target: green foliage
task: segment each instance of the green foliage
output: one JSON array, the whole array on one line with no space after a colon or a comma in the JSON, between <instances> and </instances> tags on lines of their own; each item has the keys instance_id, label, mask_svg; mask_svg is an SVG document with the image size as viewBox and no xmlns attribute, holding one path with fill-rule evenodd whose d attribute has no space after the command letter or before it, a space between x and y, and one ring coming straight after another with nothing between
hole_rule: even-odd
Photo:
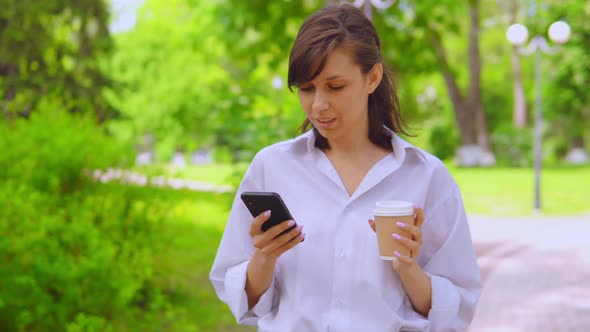
<instances>
[{"instance_id":1,"label":"green foliage","mask_svg":"<svg viewBox=\"0 0 590 332\"><path fill-rule=\"evenodd\" d=\"M215 133L215 143L229 148L234 159L239 160L250 160L255 152L265 146L277 141L289 138L297 134L297 129L304 118L297 96L288 90L286 86L289 51L298 31L299 27L307 16L324 5L324 1L318 0L305 1L293 0L279 2L257 1L246 2L220 1L216 11L225 32L224 37L227 53L222 61L225 67L232 75L230 89L223 92L223 98L228 104ZM273 79L279 79L283 85L273 87L272 83Z\"/></svg>"},{"instance_id":2,"label":"green foliage","mask_svg":"<svg viewBox=\"0 0 590 332\"><path fill-rule=\"evenodd\" d=\"M211 135L220 121L224 121L222 112L228 112L227 102L221 92L226 91L231 81L228 73L223 69L221 59L225 51L223 42L217 37L224 33L212 12L215 5L211 2L166 1L148 0L138 15L138 24L131 32L115 35L116 48L113 58L105 62L105 66L118 84L107 93L109 100L121 113L122 118L110 124L110 128L117 136L137 141L144 135L151 135L156 139L158 156L166 160L178 149L194 149L209 146L212 142Z\"/></svg>"},{"instance_id":3,"label":"green foliage","mask_svg":"<svg viewBox=\"0 0 590 332\"><path fill-rule=\"evenodd\" d=\"M233 194L219 194L148 188L142 188L143 197L152 201L158 200L162 204L166 204L168 211L166 218L166 227L162 228L158 234L159 238L170 239L164 249L158 252L156 257L157 263L153 270L153 289L158 289L165 303L160 310L147 312L137 312L125 321L116 321L114 331L162 331L181 332L204 331L253 331L252 327L238 326L233 316L225 304L220 301L214 291L208 277L233 199ZM226 164L222 169L228 169Z\"/></svg>"},{"instance_id":4,"label":"green foliage","mask_svg":"<svg viewBox=\"0 0 590 332\"><path fill-rule=\"evenodd\" d=\"M272 78L286 79L289 50L300 25L307 16L324 5L324 1L291 0L280 2L253 1L243 2L222 1L214 2L196 2L177 0L171 3L158 0L146 1L134 30L118 36L116 55L109 64L109 70L121 85L109 93L109 99L125 116L109 125L116 136L137 141L148 133L156 138L156 149L161 160L167 160L175 150L216 147L228 151L234 160L249 160L261 147L297 134L296 129L304 117L295 94L289 92L284 86L275 90L271 85ZM467 18L468 3L427 2L398 3L385 11L374 11L374 21L381 36L385 60L395 72L403 111L411 126L426 130L448 126L446 107L452 110L443 81L436 87L439 100L435 104L415 101L428 89L432 74L440 75L441 63L432 49L431 39L435 33L447 47L449 65L460 86L466 86L467 71L466 39L469 23L456 17ZM488 120L488 128L492 130L511 119L511 85L505 82L510 79L509 50L502 21L504 9L497 7L490 11L491 2L481 1L481 20L497 23L482 23L483 57L490 65L484 65L483 101ZM449 156L455 137L449 137L436 147L436 153ZM439 115L441 106L445 108L444 116ZM436 135L425 133L429 138L441 134L440 129Z\"/></svg>"},{"instance_id":5,"label":"green foliage","mask_svg":"<svg viewBox=\"0 0 590 332\"><path fill-rule=\"evenodd\" d=\"M0 141L2 146L11 146L0 153L0 217L0 259L3 263L0 269L0 329L4 331L66 331L109 330L109 319L140 303L142 291L149 295L148 282L152 276L154 252L158 250L157 234L167 210L156 204L148 204L134 196L131 188L104 193L106 187L91 181L89 171L111 165L120 165L126 150L104 134L89 118L41 108L29 118L0 122Z\"/></svg>"},{"instance_id":6,"label":"green foliage","mask_svg":"<svg viewBox=\"0 0 590 332\"><path fill-rule=\"evenodd\" d=\"M432 128L430 131L429 145L432 153L440 159L445 160L449 159L453 157L455 153L455 149L459 146L460 140L457 133L455 129L452 125L440 125Z\"/></svg>"},{"instance_id":7,"label":"green foliage","mask_svg":"<svg viewBox=\"0 0 590 332\"><path fill-rule=\"evenodd\" d=\"M326 4L325 0L288 0L272 2L264 0L240 1L240 2L225 0L220 2L217 11L223 25L229 51L231 52L234 68L240 71L254 68L258 64L268 65L272 68L276 68L288 58L290 50L300 26L306 17Z\"/></svg>"},{"instance_id":8,"label":"green foliage","mask_svg":"<svg viewBox=\"0 0 590 332\"><path fill-rule=\"evenodd\" d=\"M590 83L590 56L587 51L590 47L590 23L588 19L590 12L590 2L579 2L570 4L556 3L552 5L550 13L554 19L564 17L570 25L572 30L572 35L570 39L559 51L556 55L544 63L545 68L552 68L543 72L546 82L543 93L544 99L544 113L551 125L550 135L562 142L556 146L566 145L570 147L583 147L583 143L590 141L590 130L588 126L590 122L590 95L588 87ZM559 151L552 151L559 155Z\"/></svg>"},{"instance_id":9,"label":"green foliage","mask_svg":"<svg viewBox=\"0 0 590 332\"><path fill-rule=\"evenodd\" d=\"M457 36L461 31L461 23L467 22L456 19L458 17L466 17L466 1L434 1L428 0L426 1L398 1L391 7L384 10L374 11L373 20L375 25L382 40L382 48L386 62L397 72L401 72L407 75L428 74L439 69L439 61L432 47L431 38L433 33L450 37Z\"/></svg>"},{"instance_id":10,"label":"green foliage","mask_svg":"<svg viewBox=\"0 0 590 332\"><path fill-rule=\"evenodd\" d=\"M284 6L298 7L293 3L279 3L270 5L266 2L215 2L179 0L174 1L148 0L141 10L136 27L130 32L116 36L116 51L111 61L106 61L105 66L119 84L107 93L109 100L124 116L108 125L117 137L138 141L144 135L155 136L157 153L160 160L167 160L175 150L191 150L216 146L228 149L233 159L250 159L255 151L277 140L292 136L303 118L296 96L288 91L284 85L280 88L273 88L271 82L274 77L281 77L285 81L288 44L292 42L302 14L310 11L284 11ZM287 19L290 29L281 29ZM268 9L266 20L259 19Z\"/></svg>"},{"instance_id":11,"label":"green foliage","mask_svg":"<svg viewBox=\"0 0 590 332\"><path fill-rule=\"evenodd\" d=\"M243 330L235 327L235 321L224 304L218 300L207 277L232 199L231 195L217 195L116 184L105 184L91 180L92 170L113 166L125 167L131 158L128 147L120 145L89 117L56 110L57 105L47 102L28 119L0 120L0 146L11 148L0 151L0 242L0 330L8 332L27 331L85 332L98 331L146 331Z\"/></svg>"},{"instance_id":12,"label":"green foliage","mask_svg":"<svg viewBox=\"0 0 590 332\"><path fill-rule=\"evenodd\" d=\"M82 313L77 315L75 321L67 325L67 332L110 332L114 330L111 327L103 318Z\"/></svg>"},{"instance_id":13,"label":"green foliage","mask_svg":"<svg viewBox=\"0 0 590 332\"><path fill-rule=\"evenodd\" d=\"M10 149L4 149L0 155L0 164L3 168L3 172L0 178L13 179L20 179L22 183L30 186L35 189L48 193L69 193L88 182L88 176L81 171L117 166L126 160L117 161L122 156L129 162L131 157L129 148L122 147L115 141L106 137L104 130L94 124L96 120L89 116L81 115L68 115L61 103L51 100L44 100L40 102L38 110L31 115L29 121L25 119L5 120L2 124L0 135L4 147L9 145Z\"/></svg>"},{"instance_id":14,"label":"green foliage","mask_svg":"<svg viewBox=\"0 0 590 332\"><path fill-rule=\"evenodd\" d=\"M14 114L26 115L38 108L37 103L45 96L58 96L64 100L64 107L71 111L94 113L102 120L112 115L112 110L102 96L101 88L109 84L109 80L98 67L97 57L107 55L111 46L107 25L109 18L108 5L106 1L85 0L75 1L41 1L3 0L0 15L0 98L3 102L2 109L5 115Z\"/></svg>"},{"instance_id":15,"label":"green foliage","mask_svg":"<svg viewBox=\"0 0 590 332\"><path fill-rule=\"evenodd\" d=\"M521 129L513 127L512 125L505 125L495 131L491 138L491 142L496 153L496 161L499 166L518 167L529 167L532 165L533 155L532 147L533 139L533 133L532 129L526 128Z\"/></svg>"}]
</instances>

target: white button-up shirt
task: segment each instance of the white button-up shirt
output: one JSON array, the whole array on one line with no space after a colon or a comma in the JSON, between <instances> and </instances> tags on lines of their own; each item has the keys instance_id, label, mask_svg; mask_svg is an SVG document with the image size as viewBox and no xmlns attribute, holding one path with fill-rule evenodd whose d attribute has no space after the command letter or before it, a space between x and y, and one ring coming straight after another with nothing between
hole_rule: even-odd
<instances>
[{"instance_id":1,"label":"white button-up shirt","mask_svg":"<svg viewBox=\"0 0 590 332\"><path fill-rule=\"evenodd\" d=\"M314 146L315 136L311 130L299 137L264 148L255 156L239 188L209 277L218 295L229 307L239 323L258 326L260 331L464 331L471 320L483 286L459 189L449 172L439 159L411 145L396 135L392 134L393 152L372 167L351 197L332 164L322 151ZM413 202L424 209L423 243L417 262L430 277L432 288L432 306L427 318L415 312L391 263L380 259L376 235L368 224L376 201L401 200ZM278 259L271 285L253 308L249 311L245 289L247 264L255 249L249 231L253 219L239 197L243 191L273 191L279 193L298 224L304 225L305 241L285 253Z\"/></svg>"}]
</instances>

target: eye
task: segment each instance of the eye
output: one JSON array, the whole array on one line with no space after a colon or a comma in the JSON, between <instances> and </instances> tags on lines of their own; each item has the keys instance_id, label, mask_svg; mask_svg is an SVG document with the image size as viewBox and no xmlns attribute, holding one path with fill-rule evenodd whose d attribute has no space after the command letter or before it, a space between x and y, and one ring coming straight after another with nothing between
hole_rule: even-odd
<instances>
[{"instance_id":1,"label":"eye","mask_svg":"<svg viewBox=\"0 0 590 332\"><path fill-rule=\"evenodd\" d=\"M311 92L313 90L313 86L300 86L299 89L300 91L305 92Z\"/></svg>"},{"instance_id":2,"label":"eye","mask_svg":"<svg viewBox=\"0 0 590 332\"><path fill-rule=\"evenodd\" d=\"M329 88L332 90L341 90L346 86L342 85L340 86L330 86Z\"/></svg>"}]
</instances>

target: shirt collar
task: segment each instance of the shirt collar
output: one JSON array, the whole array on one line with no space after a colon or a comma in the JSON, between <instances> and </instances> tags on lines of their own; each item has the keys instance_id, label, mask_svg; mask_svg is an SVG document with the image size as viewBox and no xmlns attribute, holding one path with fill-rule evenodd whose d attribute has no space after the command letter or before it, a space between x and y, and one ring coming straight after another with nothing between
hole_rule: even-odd
<instances>
[{"instance_id":1,"label":"shirt collar","mask_svg":"<svg viewBox=\"0 0 590 332\"><path fill-rule=\"evenodd\" d=\"M392 145L393 149L393 155L396 160L400 165L405 160L406 154L406 150L411 150L415 152L422 160L425 160L425 156L421 152L421 150L417 148L402 138L392 130L384 125L383 127L385 131L391 138Z\"/></svg>"},{"instance_id":2,"label":"shirt collar","mask_svg":"<svg viewBox=\"0 0 590 332\"><path fill-rule=\"evenodd\" d=\"M313 129L310 129L303 135L306 139L307 150L310 154L311 153L314 151L315 147L315 142L316 138Z\"/></svg>"},{"instance_id":3,"label":"shirt collar","mask_svg":"<svg viewBox=\"0 0 590 332\"><path fill-rule=\"evenodd\" d=\"M400 165L404 160L406 156L406 149L414 150L422 158L421 150L415 147L397 135L394 131L387 127L383 126L384 130L391 138L392 145L393 149L393 156ZM316 138L313 129L311 129L296 138L294 138L294 142L305 142L308 152L310 153L314 152L315 148L315 140Z\"/></svg>"}]
</instances>

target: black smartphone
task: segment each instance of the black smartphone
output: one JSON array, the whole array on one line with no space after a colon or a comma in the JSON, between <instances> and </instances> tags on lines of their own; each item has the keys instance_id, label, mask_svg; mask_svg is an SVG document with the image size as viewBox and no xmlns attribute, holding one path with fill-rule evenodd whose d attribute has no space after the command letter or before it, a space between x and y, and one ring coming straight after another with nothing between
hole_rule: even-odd
<instances>
[{"instance_id":1,"label":"black smartphone","mask_svg":"<svg viewBox=\"0 0 590 332\"><path fill-rule=\"evenodd\" d=\"M241 194L241 198L253 217L257 216L263 212L270 210L271 214L270 218L262 224L261 229L265 231L274 226L288 220L294 220L291 214L279 194L272 192L245 192ZM281 234L285 233L296 227L296 223L295 225L284 231Z\"/></svg>"}]
</instances>

